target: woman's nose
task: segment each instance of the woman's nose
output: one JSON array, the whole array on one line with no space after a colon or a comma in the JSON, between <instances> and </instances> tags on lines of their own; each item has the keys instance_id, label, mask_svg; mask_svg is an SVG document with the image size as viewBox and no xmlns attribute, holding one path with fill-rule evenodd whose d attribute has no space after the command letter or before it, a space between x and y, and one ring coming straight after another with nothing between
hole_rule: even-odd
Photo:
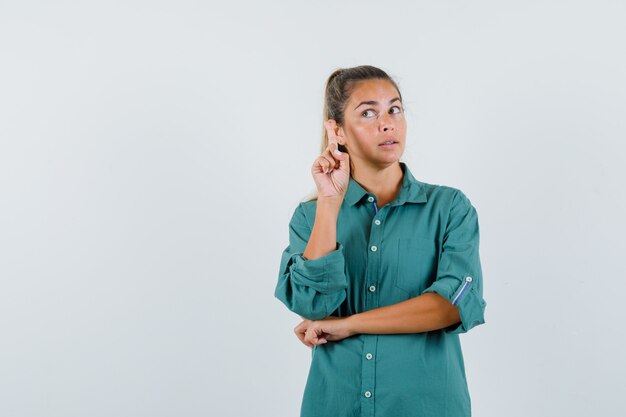
<instances>
[{"instance_id":1,"label":"woman's nose","mask_svg":"<svg viewBox=\"0 0 626 417\"><path fill-rule=\"evenodd\" d=\"M380 118L380 127L382 131L394 130L394 126L393 121L391 117L391 115L384 113Z\"/></svg>"}]
</instances>

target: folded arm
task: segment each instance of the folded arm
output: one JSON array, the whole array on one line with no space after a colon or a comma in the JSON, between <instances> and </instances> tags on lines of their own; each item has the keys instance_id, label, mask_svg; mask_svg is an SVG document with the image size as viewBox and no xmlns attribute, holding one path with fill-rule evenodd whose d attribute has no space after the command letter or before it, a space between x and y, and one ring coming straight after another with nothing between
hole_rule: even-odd
<instances>
[{"instance_id":1,"label":"folded arm","mask_svg":"<svg viewBox=\"0 0 626 417\"><path fill-rule=\"evenodd\" d=\"M290 310L309 320L319 320L331 314L346 298L348 283L345 268L344 248L336 239L336 223L341 201L327 201L318 199L314 225L310 227L301 204L295 210L289 225L289 245L282 254L279 276L274 295Z\"/></svg>"},{"instance_id":2,"label":"folded arm","mask_svg":"<svg viewBox=\"0 0 626 417\"><path fill-rule=\"evenodd\" d=\"M346 321L352 333L377 334L414 333L430 331L444 328L459 322L460 318L458 309L445 298L435 293L427 293L396 304L385 306L349 316Z\"/></svg>"}]
</instances>

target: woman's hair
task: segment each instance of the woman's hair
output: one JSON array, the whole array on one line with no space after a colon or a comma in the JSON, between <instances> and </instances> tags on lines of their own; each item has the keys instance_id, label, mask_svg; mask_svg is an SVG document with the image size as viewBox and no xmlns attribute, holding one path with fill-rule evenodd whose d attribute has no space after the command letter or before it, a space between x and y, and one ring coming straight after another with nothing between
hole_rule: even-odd
<instances>
[{"instance_id":1,"label":"woman's hair","mask_svg":"<svg viewBox=\"0 0 626 417\"><path fill-rule=\"evenodd\" d=\"M396 82L383 70L373 66L367 65L363 65L349 68L341 68L336 70L328 77L325 88L322 120L324 122L329 119L335 120L338 126L342 126L344 122L344 110L356 83L360 81L375 79L381 79L389 81L397 90L401 101L402 101L402 96ZM324 152L329 143L328 133L323 125L320 153ZM316 190L305 199L305 201L317 200L318 195ZM352 160L350 157L350 172L352 173L354 169ZM341 144L339 149L344 151Z\"/></svg>"}]
</instances>

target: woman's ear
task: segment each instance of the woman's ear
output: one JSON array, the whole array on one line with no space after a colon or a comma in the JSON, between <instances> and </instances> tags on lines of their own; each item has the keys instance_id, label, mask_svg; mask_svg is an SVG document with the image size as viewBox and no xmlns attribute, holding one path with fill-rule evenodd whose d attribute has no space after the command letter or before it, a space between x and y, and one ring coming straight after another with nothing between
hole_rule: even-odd
<instances>
[{"instance_id":1,"label":"woman's ear","mask_svg":"<svg viewBox=\"0 0 626 417\"><path fill-rule=\"evenodd\" d=\"M345 134L343 128L344 127L338 126L336 132L338 139L338 143L344 145L345 145Z\"/></svg>"},{"instance_id":2,"label":"woman's ear","mask_svg":"<svg viewBox=\"0 0 626 417\"><path fill-rule=\"evenodd\" d=\"M345 146L346 142L345 133L342 127L337 128L338 145L338 149L342 152L347 153L347 149Z\"/></svg>"}]
</instances>

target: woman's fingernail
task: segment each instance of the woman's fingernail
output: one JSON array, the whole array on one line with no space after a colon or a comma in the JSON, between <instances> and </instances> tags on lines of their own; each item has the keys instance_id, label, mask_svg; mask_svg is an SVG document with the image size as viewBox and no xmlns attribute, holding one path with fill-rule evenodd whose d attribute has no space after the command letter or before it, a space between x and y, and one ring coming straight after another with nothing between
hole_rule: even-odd
<instances>
[{"instance_id":1,"label":"woman's fingernail","mask_svg":"<svg viewBox=\"0 0 626 417\"><path fill-rule=\"evenodd\" d=\"M335 154L339 156L340 154L341 156L341 150L340 152L337 148L334 152Z\"/></svg>"}]
</instances>

